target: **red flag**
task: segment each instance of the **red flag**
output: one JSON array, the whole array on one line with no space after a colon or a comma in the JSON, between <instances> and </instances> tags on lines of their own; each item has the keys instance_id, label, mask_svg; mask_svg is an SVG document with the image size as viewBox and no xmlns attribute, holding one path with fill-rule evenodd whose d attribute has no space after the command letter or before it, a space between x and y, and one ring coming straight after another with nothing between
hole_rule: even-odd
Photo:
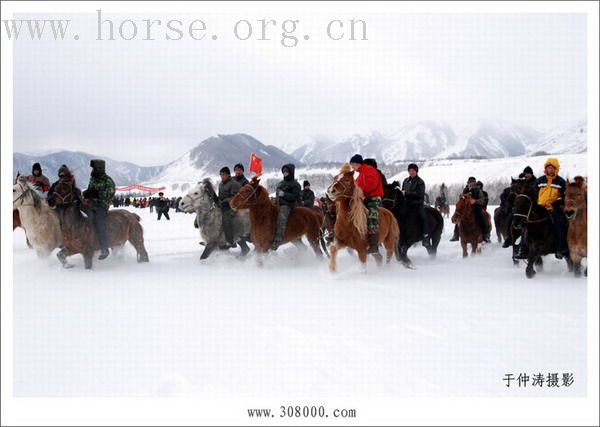
<instances>
[{"instance_id":1,"label":"red flag","mask_svg":"<svg viewBox=\"0 0 600 427\"><path fill-rule=\"evenodd\" d=\"M250 159L250 168L249 166L250 171L256 173L254 174L261 175L262 173L262 159L258 157L253 153L252 152Z\"/></svg>"}]
</instances>

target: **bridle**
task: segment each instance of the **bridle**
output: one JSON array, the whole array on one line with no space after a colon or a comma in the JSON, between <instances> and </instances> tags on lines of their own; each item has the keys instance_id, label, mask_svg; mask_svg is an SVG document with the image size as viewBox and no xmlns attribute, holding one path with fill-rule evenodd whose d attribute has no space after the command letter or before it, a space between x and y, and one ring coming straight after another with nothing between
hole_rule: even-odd
<instances>
[{"instance_id":1,"label":"bridle","mask_svg":"<svg viewBox=\"0 0 600 427\"><path fill-rule=\"evenodd\" d=\"M398 191L400 191L400 188L397 186L396 185L393 189L394 193L394 199L383 196L385 197L382 199L382 203L386 201L388 201L392 202L392 209L396 207L396 203L398 198Z\"/></svg>"},{"instance_id":2,"label":"bridle","mask_svg":"<svg viewBox=\"0 0 600 427\"><path fill-rule=\"evenodd\" d=\"M53 194L53 196L55 200L55 204L58 205L68 205L73 203L74 201L73 190L73 186L67 182L63 181L58 183ZM69 188L69 192L64 195L64 196L60 194L55 190L60 186L66 186ZM57 202L59 198L60 202L61 203L57 203Z\"/></svg>"},{"instance_id":3,"label":"bridle","mask_svg":"<svg viewBox=\"0 0 600 427\"><path fill-rule=\"evenodd\" d=\"M246 204L248 206L258 205L258 197L257 193L259 188L258 184L256 187L254 187L252 192L246 197L242 199L242 203ZM254 196L255 200L254 202L250 203L249 201L252 196Z\"/></svg>"},{"instance_id":4,"label":"bridle","mask_svg":"<svg viewBox=\"0 0 600 427\"><path fill-rule=\"evenodd\" d=\"M19 187L21 190L21 195L19 196L15 199L13 199L13 204L18 201L22 199L20 206L34 206L35 204L36 203L25 204L23 199L27 196L26 195L33 191L27 184L25 190L22 185L19 181L18 183Z\"/></svg>"},{"instance_id":5,"label":"bridle","mask_svg":"<svg viewBox=\"0 0 600 427\"><path fill-rule=\"evenodd\" d=\"M343 178L343 174L342 177L338 177L328 188L327 191L328 197L331 199L328 195L333 193L333 187L337 184L341 185L343 189L343 191L339 193L334 195L335 199L342 198L350 198L350 199L354 196L350 195L345 195L346 191L350 189L350 186L345 184L341 179Z\"/></svg>"},{"instance_id":6,"label":"bridle","mask_svg":"<svg viewBox=\"0 0 600 427\"><path fill-rule=\"evenodd\" d=\"M530 223L539 223L549 219L549 216L543 218L538 220L530 220L529 216L530 217L533 207L534 204L531 198L531 197L526 194L517 194L515 198L515 202L516 204L516 200L520 197L526 198L529 202L529 208L527 214L527 215L519 213L514 213L513 211L513 216L516 217L522 217L524 218L524 222L525 224ZM513 228L517 228L513 223Z\"/></svg>"}]
</instances>

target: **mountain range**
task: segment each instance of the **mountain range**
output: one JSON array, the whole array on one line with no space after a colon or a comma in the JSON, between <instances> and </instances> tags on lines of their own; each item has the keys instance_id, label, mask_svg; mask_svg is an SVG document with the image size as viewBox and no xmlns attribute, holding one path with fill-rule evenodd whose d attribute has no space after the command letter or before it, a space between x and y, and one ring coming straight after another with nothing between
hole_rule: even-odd
<instances>
[{"instance_id":1,"label":"mountain range","mask_svg":"<svg viewBox=\"0 0 600 427\"><path fill-rule=\"evenodd\" d=\"M13 156L13 170L30 173L33 162L40 162L47 176L53 181L60 164L67 164L74 172L79 186L87 185L89 174L89 160L93 158L107 159L107 171L119 185L138 183L184 183L196 182L206 176L217 175L222 166L227 165L231 168L237 163L243 163L247 167L251 152L262 158L263 168L266 172L277 172L284 163L295 163L298 168L317 169L322 174L324 169L333 169L356 153L376 158L380 164L392 165L402 165L410 161L421 163L425 161L449 159L497 159L527 156L541 156L549 154L577 154L587 152L587 120L582 120L569 127L542 133L530 128L503 122L483 122L472 128L454 128L445 122L423 121L403 126L396 132L389 134L374 131L364 135L356 134L342 140L336 140L325 137L316 137L289 154L277 147L264 144L248 134L217 135L206 139L174 161L162 166L144 167L82 152L58 151L35 156L15 152Z\"/></svg>"}]
</instances>

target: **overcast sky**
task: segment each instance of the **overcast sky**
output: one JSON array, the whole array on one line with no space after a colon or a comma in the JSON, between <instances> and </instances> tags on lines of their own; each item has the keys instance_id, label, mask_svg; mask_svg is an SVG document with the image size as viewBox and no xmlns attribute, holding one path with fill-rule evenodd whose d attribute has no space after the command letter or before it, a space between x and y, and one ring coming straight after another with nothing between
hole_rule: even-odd
<instances>
[{"instance_id":1,"label":"overcast sky","mask_svg":"<svg viewBox=\"0 0 600 427\"><path fill-rule=\"evenodd\" d=\"M221 133L247 132L267 144L291 148L309 141L312 135L326 135L336 139L371 131L392 132L402 125L420 119L446 120L458 127L480 119L506 120L543 130L569 124L586 116L586 19L584 15L555 14L489 15L465 14L447 15L353 14L367 22L367 41L331 41L324 35L328 22L341 16L327 13L286 16L278 12L270 41L241 41L233 39L233 24L244 17L254 24L254 37L260 32L259 16L239 16L234 13L215 15L103 15L117 24L128 17L139 24L137 40L96 41L97 15L72 15L72 28L81 38L62 42L21 40L14 42L14 151L37 152L60 148L85 151L145 165L163 164L177 158L207 137ZM184 25L197 18L203 19L208 27L205 40L165 40L165 27L156 31L154 41L140 40L146 34L142 19L179 19ZM287 18L300 19L298 47L281 47L281 21Z\"/></svg>"}]
</instances>

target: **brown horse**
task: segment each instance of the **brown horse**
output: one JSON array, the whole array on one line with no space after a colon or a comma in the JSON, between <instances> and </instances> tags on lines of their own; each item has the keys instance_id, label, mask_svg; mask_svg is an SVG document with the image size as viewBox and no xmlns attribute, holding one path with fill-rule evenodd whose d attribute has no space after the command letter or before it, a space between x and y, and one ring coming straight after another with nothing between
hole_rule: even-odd
<instances>
[{"instance_id":1,"label":"brown horse","mask_svg":"<svg viewBox=\"0 0 600 427\"><path fill-rule=\"evenodd\" d=\"M573 270L576 277L581 276L581 262L583 258L587 258L587 206L584 188L574 183L569 183L567 180L568 185L565 194L565 214L569 222L567 240L570 257L573 262ZM584 273L587 277L587 266Z\"/></svg>"},{"instance_id":2,"label":"brown horse","mask_svg":"<svg viewBox=\"0 0 600 427\"><path fill-rule=\"evenodd\" d=\"M459 235L464 258L468 257L467 244L471 243L471 254L472 256L481 251L481 247L477 245L483 241L481 230L476 221L474 211L471 203L472 199L470 194L461 194L457 202L454 214L451 219L452 223L459 225ZM491 231L491 221L489 213L484 212L484 218L487 226L488 232Z\"/></svg>"},{"instance_id":3,"label":"brown horse","mask_svg":"<svg viewBox=\"0 0 600 427\"><path fill-rule=\"evenodd\" d=\"M329 268L331 272L335 272L337 267L336 262L337 251L344 247L349 247L357 251L363 272L366 267L368 243L367 234L367 209L363 204L364 197L362 191L355 183L352 171L349 164L343 164L340 173L328 189L329 199L335 199L337 215L335 226L335 238L330 250L331 254ZM386 250L386 262L389 263L395 252L398 257L397 251L399 236L399 226L393 214L385 208L381 208L379 212L379 242L383 244ZM380 254L374 254L378 266L383 262Z\"/></svg>"},{"instance_id":4,"label":"brown horse","mask_svg":"<svg viewBox=\"0 0 600 427\"><path fill-rule=\"evenodd\" d=\"M261 179L255 175L249 183L242 187L239 191L230 201L230 205L235 209L249 209L251 242L255 245L255 249L259 255L259 264L263 263L260 256L269 250L275 236L277 225L278 206L271 201L267 190L259 184ZM325 246L322 236L321 229L322 217L319 212L309 208L298 206L291 211L284 233L282 243L291 242L298 246L302 245L301 240L302 236L306 236L313 250L319 258L323 255L319 245Z\"/></svg>"},{"instance_id":5,"label":"brown horse","mask_svg":"<svg viewBox=\"0 0 600 427\"><path fill-rule=\"evenodd\" d=\"M75 195L76 190L72 181L62 180L55 187L54 197L63 239L63 247L57 255L64 267L71 267L66 261L67 256L78 254L83 254L85 269L91 269L94 251L101 249L96 236L92 220L81 213ZM108 247L118 247L129 241L136 249L138 262L148 262L149 258L144 246L143 229L141 225L139 216L126 210L120 209L108 210L106 222L108 242Z\"/></svg>"},{"instance_id":6,"label":"brown horse","mask_svg":"<svg viewBox=\"0 0 600 427\"><path fill-rule=\"evenodd\" d=\"M435 209L439 211L441 215L447 218L449 217L450 209L449 205L448 203L444 203L443 204L442 199L440 196L436 197L434 205Z\"/></svg>"}]
</instances>

